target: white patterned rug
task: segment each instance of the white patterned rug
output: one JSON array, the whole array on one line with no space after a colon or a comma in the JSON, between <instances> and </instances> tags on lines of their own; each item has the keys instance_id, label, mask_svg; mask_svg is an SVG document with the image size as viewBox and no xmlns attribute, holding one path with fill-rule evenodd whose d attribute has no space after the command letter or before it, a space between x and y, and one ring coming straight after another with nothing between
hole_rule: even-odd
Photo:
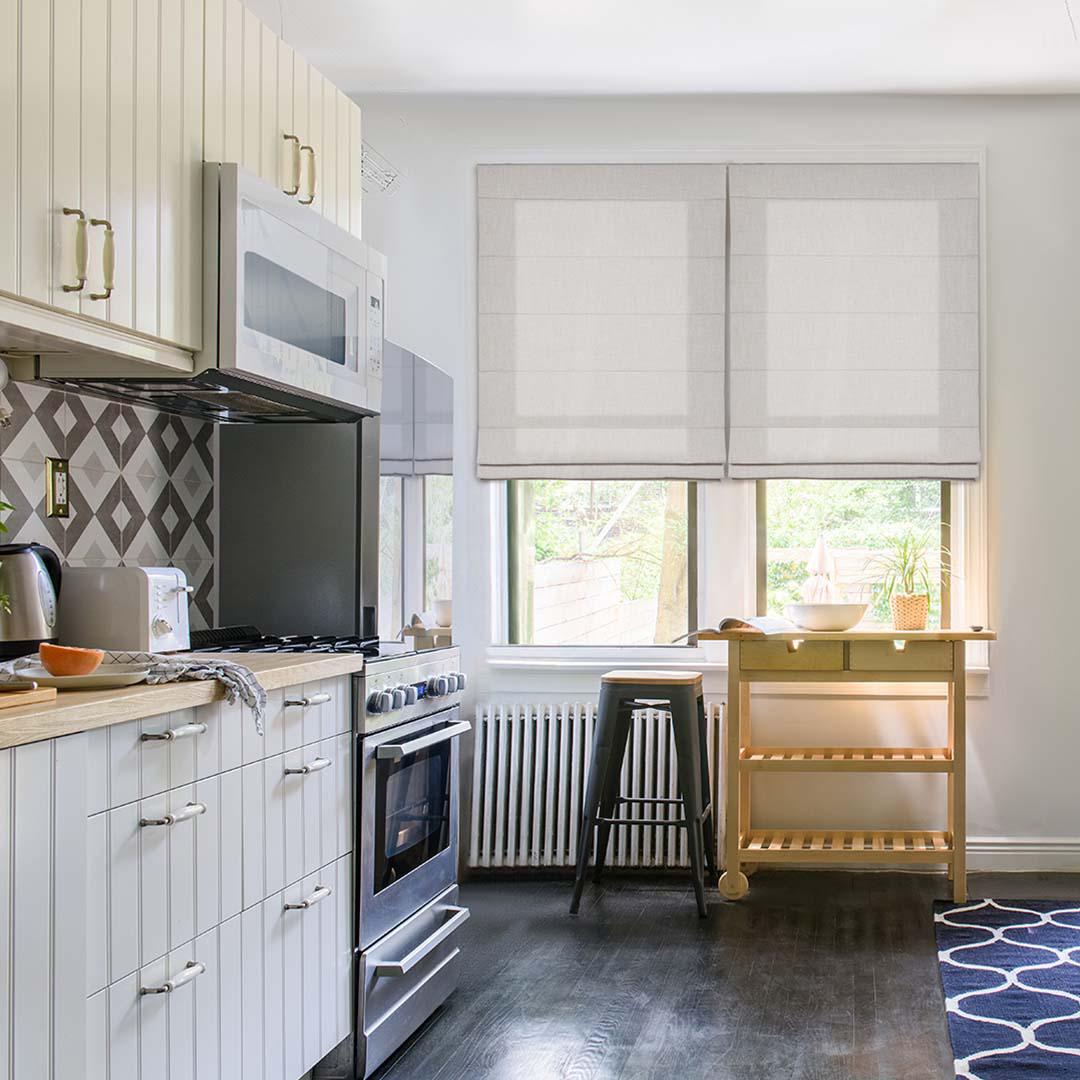
<instances>
[{"instance_id":1,"label":"white patterned rug","mask_svg":"<svg viewBox=\"0 0 1080 1080\"><path fill-rule=\"evenodd\" d=\"M1050 901L980 900L961 905L935 902L934 913L939 962L957 1078L976 1080L1080 1080L1080 904Z\"/></svg>"}]
</instances>

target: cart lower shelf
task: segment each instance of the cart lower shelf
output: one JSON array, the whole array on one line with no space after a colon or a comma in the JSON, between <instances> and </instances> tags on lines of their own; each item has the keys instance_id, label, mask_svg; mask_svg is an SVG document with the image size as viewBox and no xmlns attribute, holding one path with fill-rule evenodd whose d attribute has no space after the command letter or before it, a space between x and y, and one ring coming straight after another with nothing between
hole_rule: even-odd
<instances>
[{"instance_id":1,"label":"cart lower shelf","mask_svg":"<svg viewBox=\"0 0 1080 1080\"><path fill-rule=\"evenodd\" d=\"M916 863L939 864L952 862L953 852L950 834L938 831L859 831L853 830L807 831L756 829L743 837L740 846L740 860L750 863L794 862L817 863Z\"/></svg>"}]
</instances>

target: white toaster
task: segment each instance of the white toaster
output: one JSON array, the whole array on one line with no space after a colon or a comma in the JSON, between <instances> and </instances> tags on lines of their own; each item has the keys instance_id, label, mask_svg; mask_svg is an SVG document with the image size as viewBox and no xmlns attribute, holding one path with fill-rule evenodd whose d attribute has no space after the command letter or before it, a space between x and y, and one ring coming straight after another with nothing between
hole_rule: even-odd
<instances>
[{"instance_id":1,"label":"white toaster","mask_svg":"<svg viewBox=\"0 0 1080 1080\"><path fill-rule=\"evenodd\" d=\"M62 572L59 602L59 639L62 644L119 651L161 652L181 651L190 648L188 600L193 591L182 570L170 567L65 567Z\"/></svg>"}]
</instances>

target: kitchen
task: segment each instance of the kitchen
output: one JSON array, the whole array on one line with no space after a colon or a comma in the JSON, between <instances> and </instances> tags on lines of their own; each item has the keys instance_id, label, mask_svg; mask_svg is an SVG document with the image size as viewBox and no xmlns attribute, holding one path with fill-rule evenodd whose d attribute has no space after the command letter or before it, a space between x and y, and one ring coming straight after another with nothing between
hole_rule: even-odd
<instances>
[{"instance_id":1,"label":"kitchen","mask_svg":"<svg viewBox=\"0 0 1080 1080\"><path fill-rule=\"evenodd\" d=\"M1060 949L1053 988L1080 1000L1070 936L1080 890L1071 691L1071 480L1074 434L1075 208L1076 41L1069 10L927 15L892 4L730 12L693 4L662 22L637 2L616 13L627 33L603 35L571 9L359 5L317 0L0 0L0 255L0 932L0 1080L585 1076L902 1077L1066 1075L1079 1045L1062 1009L967 982L962 950L1014 908L1030 947ZM1014 956L979 961L1023 984Z\"/></svg>"}]
</instances>

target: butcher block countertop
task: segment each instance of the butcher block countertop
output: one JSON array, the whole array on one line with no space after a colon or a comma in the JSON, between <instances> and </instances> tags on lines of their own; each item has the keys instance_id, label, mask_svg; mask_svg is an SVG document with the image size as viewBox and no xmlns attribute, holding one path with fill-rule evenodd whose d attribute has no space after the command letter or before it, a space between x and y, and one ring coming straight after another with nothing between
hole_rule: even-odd
<instances>
[{"instance_id":1,"label":"butcher block countertop","mask_svg":"<svg viewBox=\"0 0 1080 1080\"><path fill-rule=\"evenodd\" d=\"M16 746L211 703L224 698L223 686L215 680L190 680L153 685L143 684L112 690L61 690L54 701L0 710L0 749ZM253 671L267 691L357 672L363 668L364 658L353 654L334 655L244 654L241 658L233 654L222 658L242 663ZM210 654L200 654L200 659L214 659Z\"/></svg>"}]
</instances>

